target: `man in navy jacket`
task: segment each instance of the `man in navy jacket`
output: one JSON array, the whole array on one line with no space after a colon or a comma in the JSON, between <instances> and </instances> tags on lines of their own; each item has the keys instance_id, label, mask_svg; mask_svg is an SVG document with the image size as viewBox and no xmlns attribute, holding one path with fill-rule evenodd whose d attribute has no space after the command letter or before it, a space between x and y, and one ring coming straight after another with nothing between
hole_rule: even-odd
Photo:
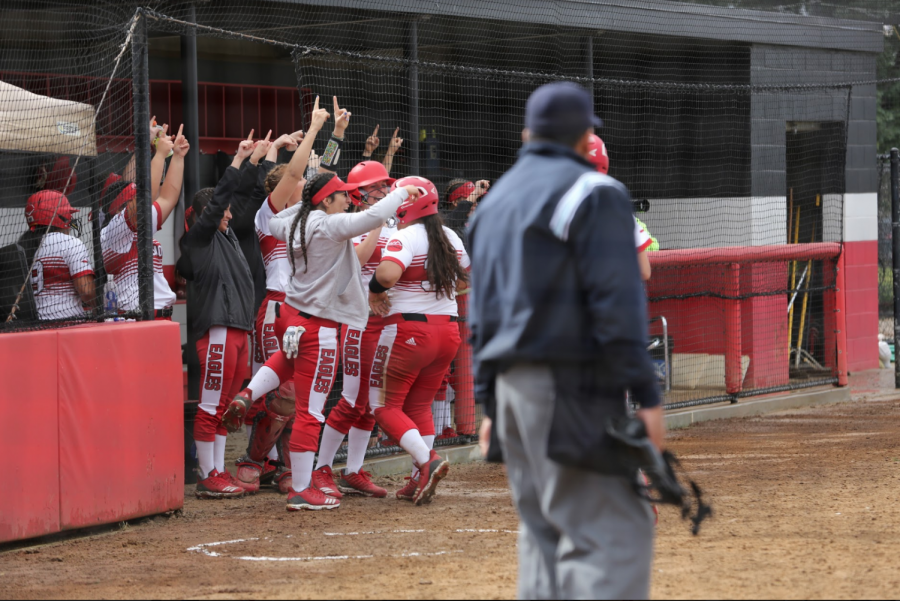
<instances>
[{"instance_id":1,"label":"man in navy jacket","mask_svg":"<svg viewBox=\"0 0 900 601\"><path fill-rule=\"evenodd\" d=\"M585 158L589 136L600 124L586 90L563 81L539 87L527 101L524 145L517 162L492 188L479 207L470 226L470 251L473 266L470 317L475 357L476 394L487 410L481 440L490 440L491 428L507 465L511 488L521 518L519 586L520 598L647 598L654 530L650 505L636 495L632 482L604 465L605 421L626 414L625 391L630 390L653 443L662 448L664 431L660 394L647 350L647 306L635 251L630 196L624 184L597 172ZM574 463L561 458L594 456L600 460Z\"/></svg>"}]
</instances>

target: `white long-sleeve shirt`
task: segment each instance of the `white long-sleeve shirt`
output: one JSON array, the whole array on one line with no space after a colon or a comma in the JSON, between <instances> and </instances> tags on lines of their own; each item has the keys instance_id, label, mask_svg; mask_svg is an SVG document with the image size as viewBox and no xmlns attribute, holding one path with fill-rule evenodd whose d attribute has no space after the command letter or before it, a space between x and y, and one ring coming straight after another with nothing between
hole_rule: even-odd
<instances>
[{"instance_id":1,"label":"white long-sleeve shirt","mask_svg":"<svg viewBox=\"0 0 900 601\"><path fill-rule=\"evenodd\" d=\"M360 330L364 329L368 320L368 291L364 289L361 278L361 268L351 239L372 230L385 222L410 195L404 188L392 192L374 206L363 212L350 214L342 213L329 215L322 211L313 210L307 218L306 235L308 270L301 248L299 227L294 236L293 251L296 269L286 288L286 302L294 308L323 319L328 319ZM298 204L274 216L269 223L271 234L278 240L287 241L293 220L302 205Z\"/></svg>"}]
</instances>

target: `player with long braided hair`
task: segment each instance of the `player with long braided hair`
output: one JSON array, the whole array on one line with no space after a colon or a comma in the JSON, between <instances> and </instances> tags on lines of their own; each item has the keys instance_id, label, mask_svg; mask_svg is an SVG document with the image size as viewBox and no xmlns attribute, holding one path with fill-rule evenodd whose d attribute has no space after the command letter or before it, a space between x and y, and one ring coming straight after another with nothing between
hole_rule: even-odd
<instances>
[{"instance_id":1,"label":"player with long braided hair","mask_svg":"<svg viewBox=\"0 0 900 601\"><path fill-rule=\"evenodd\" d=\"M399 231L388 241L380 263L370 283L370 307L376 313L386 318L371 370L369 397L377 423L393 439L413 457L414 469L408 484L396 494L397 498L412 501L417 505L430 503L438 482L448 474L449 464L432 450L435 436L432 402L460 345L456 292L467 285L469 261L466 251L458 235L444 225L438 213L438 193L433 183L421 177L407 177L395 182L394 187L414 185L420 192L419 202L402 204L398 212Z\"/></svg>"}]
</instances>

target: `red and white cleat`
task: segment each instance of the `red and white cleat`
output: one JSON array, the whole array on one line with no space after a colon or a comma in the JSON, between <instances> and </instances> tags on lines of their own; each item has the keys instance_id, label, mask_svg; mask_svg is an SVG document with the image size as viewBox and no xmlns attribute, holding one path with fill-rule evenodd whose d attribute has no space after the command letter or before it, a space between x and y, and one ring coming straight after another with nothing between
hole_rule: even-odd
<instances>
[{"instance_id":1,"label":"red and white cleat","mask_svg":"<svg viewBox=\"0 0 900 601\"><path fill-rule=\"evenodd\" d=\"M450 427L446 427L443 431L435 440L444 440L457 438L460 436L454 428Z\"/></svg>"},{"instance_id":2,"label":"red and white cleat","mask_svg":"<svg viewBox=\"0 0 900 601\"><path fill-rule=\"evenodd\" d=\"M396 497L398 500L413 501L419 484L418 480L411 477L406 477L407 482L405 486L396 492Z\"/></svg>"},{"instance_id":3,"label":"red and white cleat","mask_svg":"<svg viewBox=\"0 0 900 601\"><path fill-rule=\"evenodd\" d=\"M292 491L288 496L287 507L287 511L312 510L330 510L340 508L340 500L329 496L314 488L310 487L301 492Z\"/></svg>"},{"instance_id":4,"label":"red and white cleat","mask_svg":"<svg viewBox=\"0 0 900 601\"><path fill-rule=\"evenodd\" d=\"M311 487L322 492L326 495L334 498L340 500L343 496L335 483L333 473L330 466L324 466L317 470L313 471L311 477Z\"/></svg>"},{"instance_id":5,"label":"red and white cleat","mask_svg":"<svg viewBox=\"0 0 900 601\"><path fill-rule=\"evenodd\" d=\"M229 473L228 478L224 477L222 473L213 470L206 478L197 483L195 494L198 498L203 499L238 498L243 497L246 493L244 488L231 482Z\"/></svg>"},{"instance_id":6,"label":"red and white cleat","mask_svg":"<svg viewBox=\"0 0 900 601\"><path fill-rule=\"evenodd\" d=\"M372 482L370 474L363 470L356 473L348 474L344 469L338 482L339 491L345 494L359 494L370 497L379 498L383 498L387 496L387 490L376 485Z\"/></svg>"},{"instance_id":7,"label":"red and white cleat","mask_svg":"<svg viewBox=\"0 0 900 601\"><path fill-rule=\"evenodd\" d=\"M429 459L423 466L419 466L420 471L419 480L419 485L414 496L413 501L416 505L421 505L430 503L433 497L438 483L449 473L449 462L441 458L436 452L432 450Z\"/></svg>"}]
</instances>

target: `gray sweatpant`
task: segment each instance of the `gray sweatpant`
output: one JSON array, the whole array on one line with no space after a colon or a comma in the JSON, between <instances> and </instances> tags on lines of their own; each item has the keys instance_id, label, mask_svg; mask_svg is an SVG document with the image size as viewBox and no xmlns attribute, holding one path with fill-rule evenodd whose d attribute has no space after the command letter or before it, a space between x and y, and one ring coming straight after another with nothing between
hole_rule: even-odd
<instances>
[{"instance_id":1,"label":"gray sweatpant","mask_svg":"<svg viewBox=\"0 0 900 601\"><path fill-rule=\"evenodd\" d=\"M520 364L498 377L496 388L498 406L495 425L504 455L513 496L520 518L518 594L520 599L644 599L648 598L655 529L650 505L637 496L630 483L623 479L560 465L547 458L547 444L554 407L555 392L551 370L544 365Z\"/></svg>"}]
</instances>

